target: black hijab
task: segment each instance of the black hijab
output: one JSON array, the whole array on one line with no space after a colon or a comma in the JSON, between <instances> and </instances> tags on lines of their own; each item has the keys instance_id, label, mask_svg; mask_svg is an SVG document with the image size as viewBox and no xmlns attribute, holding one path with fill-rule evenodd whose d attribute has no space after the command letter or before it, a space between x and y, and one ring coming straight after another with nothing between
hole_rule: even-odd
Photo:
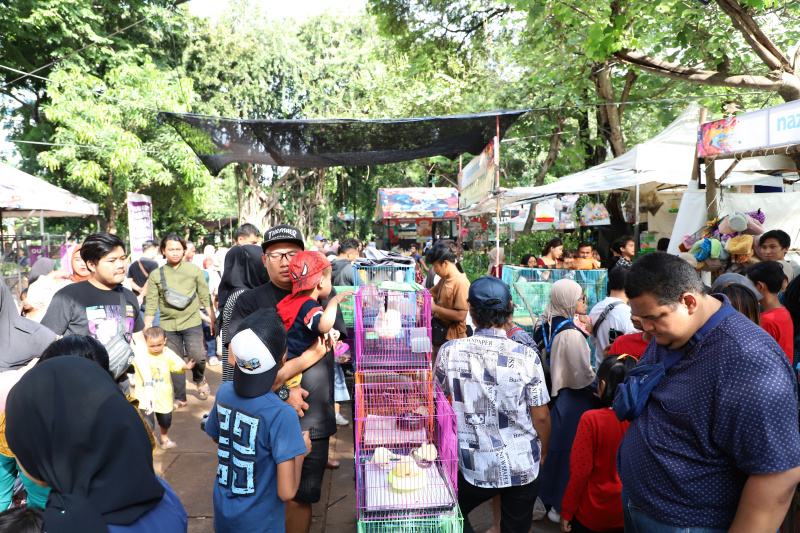
<instances>
[{"instance_id":1,"label":"black hijab","mask_svg":"<svg viewBox=\"0 0 800 533\"><path fill-rule=\"evenodd\" d=\"M55 333L36 322L20 316L10 290L4 281L0 280L0 372L6 371L23 366L32 359L39 356L49 344L56 339Z\"/></svg>"},{"instance_id":2,"label":"black hijab","mask_svg":"<svg viewBox=\"0 0 800 533\"><path fill-rule=\"evenodd\" d=\"M800 277L795 277L788 285L784 294L784 300L783 304L790 314L794 325L794 335L800 334Z\"/></svg>"},{"instance_id":3,"label":"black hijab","mask_svg":"<svg viewBox=\"0 0 800 533\"><path fill-rule=\"evenodd\" d=\"M238 246L233 246L226 254L223 275L218 290L219 307L220 311L224 310L228 297L238 289L251 289L260 286L269 281L268 272L263 263L261 246L249 245Z\"/></svg>"},{"instance_id":4,"label":"black hijab","mask_svg":"<svg viewBox=\"0 0 800 533\"><path fill-rule=\"evenodd\" d=\"M130 525L161 502L165 490L154 473L152 450L145 428L119 388L104 370L95 362L77 357L56 357L38 364L24 375L9 393L6 408L6 440L19 462L31 477L45 482L52 488L45 509L45 530L49 533L108 533L107 524Z\"/></svg>"}]
</instances>

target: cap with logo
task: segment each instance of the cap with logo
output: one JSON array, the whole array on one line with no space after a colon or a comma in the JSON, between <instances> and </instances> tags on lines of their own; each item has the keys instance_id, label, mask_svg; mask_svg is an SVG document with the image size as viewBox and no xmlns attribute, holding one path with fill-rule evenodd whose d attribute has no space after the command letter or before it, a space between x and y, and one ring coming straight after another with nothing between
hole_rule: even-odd
<instances>
[{"instance_id":1,"label":"cap with logo","mask_svg":"<svg viewBox=\"0 0 800 533\"><path fill-rule=\"evenodd\" d=\"M490 310L507 308L511 301L511 294L509 288L503 281L496 277L490 276L485 276L478 279L470 285L468 296L468 302L473 306L482 309Z\"/></svg>"},{"instance_id":2,"label":"cap with logo","mask_svg":"<svg viewBox=\"0 0 800 533\"><path fill-rule=\"evenodd\" d=\"M287 225L278 225L264 231L264 238L262 244L262 250L264 251L273 244L285 242L296 244L302 249L304 249L304 242L302 234L298 228Z\"/></svg>"},{"instance_id":3,"label":"cap with logo","mask_svg":"<svg viewBox=\"0 0 800 533\"><path fill-rule=\"evenodd\" d=\"M258 310L243 320L231 340L230 347L235 359L233 386L237 395L250 398L264 395L272 389L279 369L279 363L287 349L287 332L280 317L274 308L264 308Z\"/></svg>"},{"instance_id":4,"label":"cap with logo","mask_svg":"<svg viewBox=\"0 0 800 533\"><path fill-rule=\"evenodd\" d=\"M311 289L317 285L322 277L322 273L326 268L330 267L330 263L326 257L319 252L313 251L301 251L292 259L289 265L289 272L292 282L292 293L295 294L302 291Z\"/></svg>"}]
</instances>

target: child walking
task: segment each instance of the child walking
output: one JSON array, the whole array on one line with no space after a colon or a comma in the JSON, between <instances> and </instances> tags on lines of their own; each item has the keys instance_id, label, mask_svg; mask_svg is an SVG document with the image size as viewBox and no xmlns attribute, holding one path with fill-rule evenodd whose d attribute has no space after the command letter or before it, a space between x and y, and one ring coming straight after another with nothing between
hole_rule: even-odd
<instances>
[{"instance_id":1,"label":"child walking","mask_svg":"<svg viewBox=\"0 0 800 533\"><path fill-rule=\"evenodd\" d=\"M260 309L246 318L232 337L229 349L235 364L233 382L224 382L217 392L216 401L205 426L205 431L218 445L218 468L213 492L214 514L214 532L219 533L285 533L285 502L294 498L298 489L304 457L312 450L308 431L302 432L296 410L281 400L272 390L286 349L286 331L274 309Z\"/></svg>"},{"instance_id":2,"label":"child walking","mask_svg":"<svg viewBox=\"0 0 800 533\"><path fill-rule=\"evenodd\" d=\"M160 444L161 448L165 450L175 447L176 443L169 438L168 431L171 426L174 396L170 373L181 373L194 367L194 360L187 363L173 351L165 346L166 342L166 336L164 330L157 326L152 326L144 332L145 341L153 383L153 389L156 400L154 411L140 410L150 429L154 432L156 418L161 429ZM134 361L134 366L136 371L135 394L141 405L145 405L144 392L144 383L139 369ZM137 345L133 345L136 350Z\"/></svg>"},{"instance_id":3,"label":"child walking","mask_svg":"<svg viewBox=\"0 0 800 533\"><path fill-rule=\"evenodd\" d=\"M624 527L621 494L622 485L616 467L616 456L621 441L630 423L619 421L612 408L617 386L623 382L627 372L636 366L637 360L634 356L622 355L605 358L597 372L598 392L603 408L585 412L580 420L570 456L570 478L562 500L560 524L563 533L622 533Z\"/></svg>"},{"instance_id":4,"label":"child walking","mask_svg":"<svg viewBox=\"0 0 800 533\"><path fill-rule=\"evenodd\" d=\"M339 333L332 329L335 321L338 305L355 291L345 291L331 298L324 310L318 301L328 298L332 289L331 276L332 269L330 263L321 253L313 251L301 251L296 254L289 265L289 273L292 279L292 295L286 297L278 303L277 310L287 331L287 342L288 352L283 375L292 376L285 384L289 387L300 385L302 377L301 372L317 362L321 356L300 356L318 341L319 337L331 334L334 342L338 341Z\"/></svg>"}]
</instances>

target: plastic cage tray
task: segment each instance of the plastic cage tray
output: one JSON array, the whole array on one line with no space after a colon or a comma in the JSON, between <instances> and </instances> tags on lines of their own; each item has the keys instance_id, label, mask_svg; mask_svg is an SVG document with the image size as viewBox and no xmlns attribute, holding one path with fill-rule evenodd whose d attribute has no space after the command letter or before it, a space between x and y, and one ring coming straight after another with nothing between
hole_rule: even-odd
<instances>
[{"instance_id":1,"label":"plastic cage tray","mask_svg":"<svg viewBox=\"0 0 800 533\"><path fill-rule=\"evenodd\" d=\"M390 370L429 370L431 366L432 345L431 340L431 295L425 288L415 292L405 292L382 289L375 287L360 287L355 298L355 368L357 372L364 372Z\"/></svg>"},{"instance_id":2,"label":"plastic cage tray","mask_svg":"<svg viewBox=\"0 0 800 533\"><path fill-rule=\"evenodd\" d=\"M463 518L457 504L453 509L443 510L436 516L416 517L395 517L388 513L384 518L358 520L356 533L461 533L463 529Z\"/></svg>"}]
</instances>

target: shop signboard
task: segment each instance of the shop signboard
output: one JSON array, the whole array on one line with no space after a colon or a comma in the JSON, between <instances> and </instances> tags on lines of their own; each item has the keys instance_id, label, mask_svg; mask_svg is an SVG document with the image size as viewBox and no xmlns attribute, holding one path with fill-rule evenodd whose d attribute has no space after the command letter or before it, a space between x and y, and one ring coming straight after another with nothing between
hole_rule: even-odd
<instances>
[{"instance_id":1,"label":"shop signboard","mask_svg":"<svg viewBox=\"0 0 800 533\"><path fill-rule=\"evenodd\" d=\"M780 105L699 125L697 147L698 157L703 157L764 148L783 146L800 143L800 101L794 101Z\"/></svg>"},{"instance_id":2,"label":"shop signboard","mask_svg":"<svg viewBox=\"0 0 800 533\"><path fill-rule=\"evenodd\" d=\"M458 177L459 195L459 208L463 209L481 201L488 197L494 188L496 167L499 153L496 136L486 147L481 154L472 159L459 173Z\"/></svg>"}]
</instances>

